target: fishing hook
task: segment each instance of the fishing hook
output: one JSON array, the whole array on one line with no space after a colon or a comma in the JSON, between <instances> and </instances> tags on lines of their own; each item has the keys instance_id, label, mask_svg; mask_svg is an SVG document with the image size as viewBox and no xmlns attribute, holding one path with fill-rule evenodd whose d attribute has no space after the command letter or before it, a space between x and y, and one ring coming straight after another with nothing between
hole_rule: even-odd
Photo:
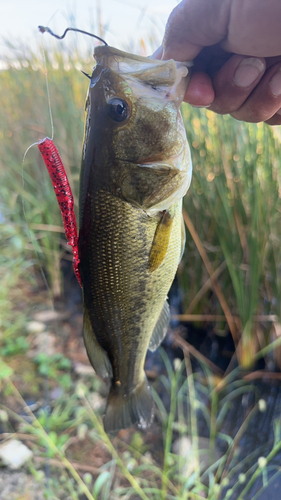
<instances>
[{"instance_id":1,"label":"fishing hook","mask_svg":"<svg viewBox=\"0 0 281 500\"><path fill-rule=\"evenodd\" d=\"M62 36L56 35L50 28L42 26L38 26L39 31L42 33L48 32L50 34L58 39L63 39L68 31L73 31L87 35L95 38L102 42L107 46L109 45L103 39L96 35L90 33L83 30L78 29L70 27L67 28L64 32Z\"/></svg>"}]
</instances>

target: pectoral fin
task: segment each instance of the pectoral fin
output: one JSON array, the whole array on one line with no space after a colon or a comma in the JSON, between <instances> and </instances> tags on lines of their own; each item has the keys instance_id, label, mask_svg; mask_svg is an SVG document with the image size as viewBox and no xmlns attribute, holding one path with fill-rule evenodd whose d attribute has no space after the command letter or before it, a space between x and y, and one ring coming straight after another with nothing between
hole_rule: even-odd
<instances>
[{"instance_id":1,"label":"pectoral fin","mask_svg":"<svg viewBox=\"0 0 281 500\"><path fill-rule=\"evenodd\" d=\"M167 332L169 324L170 318L170 309L167 300L166 300L163 307L157 322L154 328L150 341L149 346L149 350L151 351L155 351L158 347L164 338Z\"/></svg>"},{"instance_id":2,"label":"pectoral fin","mask_svg":"<svg viewBox=\"0 0 281 500\"><path fill-rule=\"evenodd\" d=\"M169 211L164 211L162 217L159 222L157 226L152 244L149 260L148 267L149 265L149 272L152 272L156 270L164 260L169 244L170 237L173 220L173 215L171 215Z\"/></svg>"},{"instance_id":3,"label":"pectoral fin","mask_svg":"<svg viewBox=\"0 0 281 500\"><path fill-rule=\"evenodd\" d=\"M99 344L93 331L88 311L84 305L83 333L84 341L87 353L90 361L92 365L98 376L104 379L112 378L112 367L106 352Z\"/></svg>"}]
</instances>

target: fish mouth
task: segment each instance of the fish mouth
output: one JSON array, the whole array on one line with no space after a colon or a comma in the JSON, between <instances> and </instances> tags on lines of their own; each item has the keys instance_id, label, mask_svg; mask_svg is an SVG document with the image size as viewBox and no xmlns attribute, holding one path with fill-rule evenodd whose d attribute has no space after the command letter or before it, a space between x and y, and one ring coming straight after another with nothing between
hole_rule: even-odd
<instances>
[{"instance_id":1,"label":"fish mouth","mask_svg":"<svg viewBox=\"0 0 281 500\"><path fill-rule=\"evenodd\" d=\"M136 161L132 159L116 158L117 162L120 162L133 165L142 168L148 168L158 170L178 170L176 171L186 170L185 165L185 159L186 151L184 145L177 153L167 157L167 158L163 159L163 155L158 154L153 156Z\"/></svg>"},{"instance_id":2,"label":"fish mouth","mask_svg":"<svg viewBox=\"0 0 281 500\"><path fill-rule=\"evenodd\" d=\"M120 58L121 60L128 61L128 60L135 61L138 63L144 63L148 67L153 65L164 66L169 61L158 60L160 59L154 59L151 57L147 57L129 53L107 45L108 46L99 46L95 47L94 52L94 56L97 60L103 57L110 57L115 58L115 60ZM188 68L193 66L193 61L179 62L174 61L179 65L184 66Z\"/></svg>"},{"instance_id":3,"label":"fish mouth","mask_svg":"<svg viewBox=\"0 0 281 500\"><path fill-rule=\"evenodd\" d=\"M166 61L162 60L153 59L128 53L109 46L97 46L94 51L94 56L98 65L111 71L132 85L133 91L137 95L138 91L143 92L143 86L150 89L151 97L155 98L160 96L174 102L178 109L182 103L187 87L189 78L188 73L188 68L192 66L192 62L177 62L172 59Z\"/></svg>"},{"instance_id":4,"label":"fish mouth","mask_svg":"<svg viewBox=\"0 0 281 500\"><path fill-rule=\"evenodd\" d=\"M132 165L136 167L153 169L161 171L163 171L168 170L166 171L175 170L180 170L174 166L173 163L168 160L148 161L144 161L136 162L135 160L121 159L116 159L118 163L124 163L128 165Z\"/></svg>"}]
</instances>

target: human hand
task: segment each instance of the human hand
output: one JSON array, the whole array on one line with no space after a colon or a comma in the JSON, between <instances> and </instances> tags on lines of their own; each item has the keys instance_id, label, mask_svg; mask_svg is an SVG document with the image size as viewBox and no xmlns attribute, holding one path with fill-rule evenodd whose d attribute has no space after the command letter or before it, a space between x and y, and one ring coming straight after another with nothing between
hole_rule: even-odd
<instances>
[{"instance_id":1,"label":"human hand","mask_svg":"<svg viewBox=\"0 0 281 500\"><path fill-rule=\"evenodd\" d=\"M220 114L228 113L237 119L250 122L264 121L271 125L281 124L281 1L274 0L183 0L172 12L168 21L162 47L153 57L183 61L195 60L191 73L191 79L184 100L195 106L206 107Z\"/></svg>"}]
</instances>

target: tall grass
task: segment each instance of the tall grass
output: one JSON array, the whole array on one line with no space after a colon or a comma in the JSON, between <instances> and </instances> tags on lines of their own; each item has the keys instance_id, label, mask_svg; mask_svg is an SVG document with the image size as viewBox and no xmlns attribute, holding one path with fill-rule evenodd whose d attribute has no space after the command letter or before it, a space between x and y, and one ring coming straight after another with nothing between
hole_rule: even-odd
<instances>
[{"instance_id":1,"label":"tall grass","mask_svg":"<svg viewBox=\"0 0 281 500\"><path fill-rule=\"evenodd\" d=\"M25 249L37 252L33 256L45 269L52 289L55 295L60 294L60 260L66 249L61 245L64 240L59 230L61 218L58 206L55 202L53 189L37 148L32 148L28 153L22 166L24 152L32 144L52 134L45 77L45 70L43 62L37 55L25 52L20 59L8 69L0 71L0 83L2 91L0 97L1 118L0 133L1 213L6 222L16 224L20 234L25 235ZM77 54L65 55L62 51L58 51L50 58L46 52L46 62L50 91L51 109L53 114L55 141L63 160L75 195L76 209L78 208L77 200L81 146L83 134L84 102L88 84L87 80L77 68L80 64ZM83 65L86 72L91 66L90 60Z\"/></svg>"},{"instance_id":2,"label":"tall grass","mask_svg":"<svg viewBox=\"0 0 281 500\"><path fill-rule=\"evenodd\" d=\"M280 311L281 288L280 257L281 180L280 137L277 131L267 126L241 123L230 118L183 106L183 113L187 134L192 150L194 173L192 185L184 201L187 227L186 249L179 273L186 315L197 320L212 316L216 334L226 336L229 325L233 325L239 361L244 368L261 356L270 353L280 368ZM32 436L43 460L42 445L48 448L50 461L69 473L49 483L46 496L54 499L59 487L64 488L74 500L81 491L90 499L125 498L194 500L199 499L218 500L224 491L224 498L233 499L237 490L242 498L258 476L263 476L265 485L269 462L280 449L279 428L276 423L276 438L266 462L253 460L245 476L243 465L235 462L236 450L240 438L258 408L257 403L236 437L230 437L223 432L223 425L233 400L239 395L252 390L249 384L237 379L239 368L218 384L207 366L202 367L205 378L193 373L187 356L185 362L175 370L166 358L167 377L162 380L171 398L170 410L166 411L157 393L154 398L163 422L163 467L137 450L105 435L99 418L89 405L87 388L79 391L74 379L69 390L73 397L73 405L78 411L73 415L66 404L67 411L56 411L61 424L51 429L52 434L46 435L41 422L45 417L32 418L30 425L23 422L21 431ZM21 277L30 277L30 265L44 270L54 295L61 293L60 260L69 257L61 227L61 218L49 178L36 147L29 151L22 166L23 154L29 145L51 134L44 65L39 57L25 50L18 60L0 73L0 106L1 110L0 133L0 206L1 240L0 273L3 285L0 294L2 328L1 351L5 356L14 352L15 332L22 329L24 318L20 315L16 323L13 317L13 295ZM77 203L79 170L84 118L84 103L88 82L78 68L91 72L92 59L82 60L74 50L66 54L59 50L46 57L54 126L54 139L67 170ZM67 456L66 433L69 438L85 434L95 442L105 443L111 457L101 470L91 472L97 479L85 475L83 482ZM187 476L183 471L184 460L172 452L173 435L191 436L192 450L190 461L198 465L201 453L198 420L199 412L204 420L210 458L214 457L217 438L224 442L224 454L214 463L214 459L204 472L196 466ZM23 403L13 384L11 370L0 361L0 389ZM240 470L244 472L239 483L233 485L232 478ZM23 336L17 348L27 349ZM10 414L10 409L1 407Z\"/></svg>"},{"instance_id":3,"label":"tall grass","mask_svg":"<svg viewBox=\"0 0 281 500\"><path fill-rule=\"evenodd\" d=\"M262 338L265 337L265 343L269 342L271 335L275 336L275 331L271 321L280 318L281 281L280 271L281 183L281 161L279 157L280 141L272 128L262 124L249 124L238 122L228 116L217 116L210 112L204 112L186 107L183 111L188 138L193 148L194 175L191 189L185 199L185 207L205 248L214 271L225 261L226 267L219 275L219 283L232 314L236 319L236 324L241 341L238 351L241 363L245 366L251 365L255 352L262 346ZM181 281L184 291L185 304L189 312L222 314L221 304L213 294L205 293L192 310L188 309L189 304L209 277L196 249L192 237L188 234ZM276 318L266 318L270 321L264 323L259 316L276 315Z\"/></svg>"}]
</instances>

